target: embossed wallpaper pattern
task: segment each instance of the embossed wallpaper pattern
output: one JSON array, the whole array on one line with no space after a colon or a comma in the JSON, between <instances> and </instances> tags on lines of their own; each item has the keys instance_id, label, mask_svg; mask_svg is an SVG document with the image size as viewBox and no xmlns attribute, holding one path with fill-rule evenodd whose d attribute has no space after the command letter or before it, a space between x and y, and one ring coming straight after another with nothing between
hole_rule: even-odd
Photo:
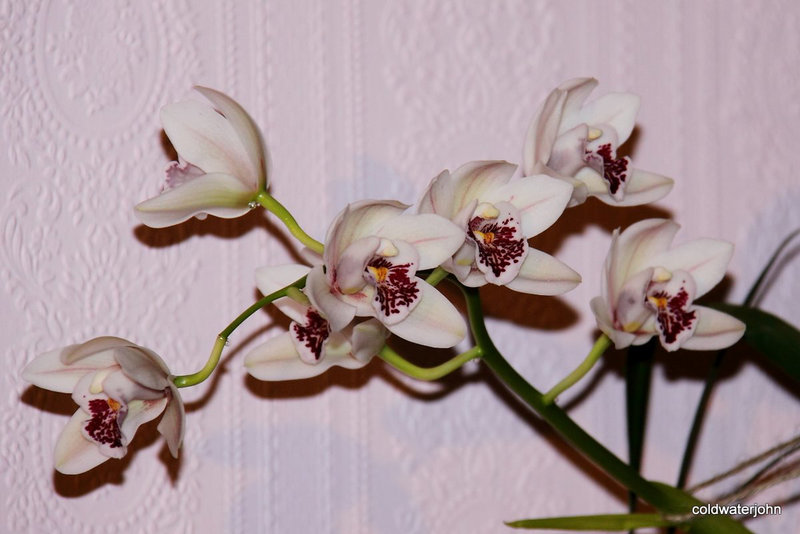
<instances>
[{"instance_id":1,"label":"embossed wallpaper pattern","mask_svg":"<svg viewBox=\"0 0 800 534\"><path fill-rule=\"evenodd\" d=\"M583 274L584 284L562 298L526 297L509 301L504 291L485 291L498 345L536 386L548 387L580 361L590 346L594 325L587 302L599 292L599 269L613 228L647 217L673 215L683 227L678 240L714 235L737 243L727 285L729 298L738 301L786 230L800 226L797 133L800 111L800 4L788 0L771 2L422 1L310 0L255 1L9 0L0 2L0 258L0 347L7 369L0 377L0 532L330 532L365 533L503 532L502 520L537 516L624 511L626 495L525 411L476 364L439 385L417 384L375 363L358 372L335 371L304 383L262 384L247 378L240 363L246 350L287 326L277 314L259 313L232 339L219 377L187 393L188 431L180 461L172 461L153 428L139 433L130 455L77 478L53 474L52 444L73 408L67 397L28 387L18 375L25 363L42 351L108 333L153 347L177 373L194 370L205 360L216 332L256 297L253 269L291 259L297 250L261 212L233 221L209 220L158 231L139 226L131 207L159 190L163 166L174 156L159 127L158 108L187 96L193 83L217 87L241 101L262 127L274 163L271 188L313 236L323 237L328 221L350 200L393 197L412 204L434 174L473 159L518 160L528 121L549 89L572 76L596 76L603 92L626 89L643 96L633 155L638 166L675 177L675 191L657 206L615 210L593 202L567 212L563 222L536 242ZM769 369L748 361L726 367L703 433L692 478L697 482L799 431L798 391L775 381ZM661 355L656 368L643 471L647 477L673 481L708 354ZM612 352L587 381L562 399L574 417L618 454L626 456L621 355ZM798 261L781 266L781 279L761 304L796 323L800 320ZM796 502L779 517L762 517L747 524L757 532L785 533L800 521ZM757 503L796 499L800 487L795 482L757 497Z\"/></svg>"}]
</instances>

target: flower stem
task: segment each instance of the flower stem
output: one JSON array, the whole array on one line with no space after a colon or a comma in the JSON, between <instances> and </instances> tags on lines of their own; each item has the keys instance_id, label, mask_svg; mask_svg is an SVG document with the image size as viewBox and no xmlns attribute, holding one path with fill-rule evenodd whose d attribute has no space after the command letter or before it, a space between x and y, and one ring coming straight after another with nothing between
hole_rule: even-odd
<instances>
[{"instance_id":1,"label":"flower stem","mask_svg":"<svg viewBox=\"0 0 800 534\"><path fill-rule=\"evenodd\" d=\"M431 381L436 380L458 369L467 362L472 360L481 356L482 352L481 348L476 346L435 367L426 368L420 367L408 361L387 345L379 352L378 356L390 365L407 375L420 380Z\"/></svg>"},{"instance_id":2,"label":"flower stem","mask_svg":"<svg viewBox=\"0 0 800 534\"><path fill-rule=\"evenodd\" d=\"M255 200L263 206L267 210L271 212L281 220L293 236L299 240L304 245L315 252L322 254L324 249L324 245L311 237L302 229L288 210L279 202L266 191L261 191L256 195Z\"/></svg>"},{"instance_id":3,"label":"flower stem","mask_svg":"<svg viewBox=\"0 0 800 534\"><path fill-rule=\"evenodd\" d=\"M542 399L545 404L551 404L557 396L580 380L595 364L605 351L611 344L611 340L603 333L597 340L589 353L582 363L566 377L544 395Z\"/></svg>"},{"instance_id":4,"label":"flower stem","mask_svg":"<svg viewBox=\"0 0 800 534\"><path fill-rule=\"evenodd\" d=\"M482 350L482 359L504 384L560 434L569 443L621 484L661 511L675 512L681 510L686 511L684 503L644 478L596 440L578 425L562 410L557 405L544 403L542 394L513 369L495 347L486 329L479 295L476 288L461 287L466 298L471 328L476 343Z\"/></svg>"},{"instance_id":5,"label":"flower stem","mask_svg":"<svg viewBox=\"0 0 800 534\"><path fill-rule=\"evenodd\" d=\"M208 378L216 368L218 364L223 350L226 345L229 335L248 318L255 312L279 298L287 296L293 288L301 288L305 286L306 277L304 277L283 288L264 297L253 304L244 311L238 316L218 335L207 362L201 370L193 374L174 376L173 383L179 388L193 386L202 382Z\"/></svg>"},{"instance_id":6,"label":"flower stem","mask_svg":"<svg viewBox=\"0 0 800 534\"><path fill-rule=\"evenodd\" d=\"M440 266L438 266L429 274L425 280L427 283L434 287L440 282L447 277L449 273Z\"/></svg>"}]
</instances>

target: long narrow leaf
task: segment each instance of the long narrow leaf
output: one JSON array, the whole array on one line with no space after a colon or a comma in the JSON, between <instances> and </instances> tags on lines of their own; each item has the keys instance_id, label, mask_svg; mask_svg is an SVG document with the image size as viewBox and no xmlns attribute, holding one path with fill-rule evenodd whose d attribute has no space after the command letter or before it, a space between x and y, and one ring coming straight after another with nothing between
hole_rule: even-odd
<instances>
[{"instance_id":1,"label":"long narrow leaf","mask_svg":"<svg viewBox=\"0 0 800 534\"><path fill-rule=\"evenodd\" d=\"M594 515L520 520L506 523L509 527L529 529L551 529L573 531L606 531L611 532L650 527L665 527L673 524L657 514L608 514L604 515Z\"/></svg>"},{"instance_id":2,"label":"long narrow leaf","mask_svg":"<svg viewBox=\"0 0 800 534\"><path fill-rule=\"evenodd\" d=\"M797 235L800 235L800 229L797 229L790 233L779 245L761 272L745 298L744 305L748 306L752 305L760 290L769 272L782 252Z\"/></svg>"},{"instance_id":3,"label":"long narrow leaf","mask_svg":"<svg viewBox=\"0 0 800 534\"><path fill-rule=\"evenodd\" d=\"M753 534L743 524L727 515L708 515L706 516L690 516L686 518L681 518L687 521L681 525L681 529L692 534ZM657 487L677 503L681 503L685 509L691 510L695 505L699 506L705 503L682 490L663 483L652 481L652 484Z\"/></svg>"},{"instance_id":4,"label":"long narrow leaf","mask_svg":"<svg viewBox=\"0 0 800 534\"><path fill-rule=\"evenodd\" d=\"M705 414L712 391L727 351L727 348L718 352L708 372L702 394L697 406L682 458L676 487L684 488L686 483ZM745 308L751 306L755 301L764 284L768 274L784 250L793 239L800 234L800 228L788 234L775 250L746 295L743 303ZM787 357L777 353L775 357L779 360L778 367L784 369L786 364L792 367L792 362L785 362ZM745 337L757 335L753 332L746 332ZM674 533L674 527L667 532L670 534ZM791 369L788 374L792 375ZM752 326L757 329L756 325Z\"/></svg>"},{"instance_id":5,"label":"long narrow leaf","mask_svg":"<svg viewBox=\"0 0 800 534\"><path fill-rule=\"evenodd\" d=\"M757 350L786 375L800 382L800 331L779 317L759 309L726 304L713 304L712 307L729 314L744 322L747 326L744 337L746 343Z\"/></svg>"},{"instance_id":6,"label":"long narrow leaf","mask_svg":"<svg viewBox=\"0 0 800 534\"><path fill-rule=\"evenodd\" d=\"M629 465L640 473L645 432L654 352L656 345L656 340L654 339L644 345L632 346L628 349L626 359L626 407L629 456ZM637 496L634 492L629 492L629 511L632 513L636 511Z\"/></svg>"}]
</instances>

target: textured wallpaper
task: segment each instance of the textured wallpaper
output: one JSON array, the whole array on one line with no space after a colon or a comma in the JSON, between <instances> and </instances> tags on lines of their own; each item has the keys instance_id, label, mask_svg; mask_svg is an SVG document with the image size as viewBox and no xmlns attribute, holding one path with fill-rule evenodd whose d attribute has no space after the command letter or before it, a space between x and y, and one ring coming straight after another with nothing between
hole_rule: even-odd
<instances>
[{"instance_id":1,"label":"textured wallpaper","mask_svg":"<svg viewBox=\"0 0 800 534\"><path fill-rule=\"evenodd\" d=\"M417 383L376 362L354 373L338 369L306 382L264 384L247 377L241 362L248 349L288 327L280 313L260 312L234 334L215 378L185 393L189 427L179 461L172 459L152 425L140 430L128 455L81 476L62 476L52 469L52 445L74 408L68 396L32 388L19 377L24 364L43 351L107 334L124 337L157 350L176 373L192 372L204 364L217 332L258 296L253 275L256 266L296 260L298 249L276 220L257 210L238 220L189 221L171 229L153 230L139 224L131 207L160 191L164 166L175 156L160 127L159 108L188 96L194 83L219 88L243 104L261 127L272 158L272 192L315 238L323 238L328 223L347 202L365 198L393 198L412 204L438 172L477 159L505 159L518 164L529 120L551 88L574 76L598 77L599 93L630 90L643 98L631 152L636 166L675 178L674 191L657 205L612 209L593 200L566 213L554 228L535 238L534 246L556 255L583 275L583 284L563 297L514 296L491 288L483 292L496 344L533 384L546 390L583 359L596 333L588 301L599 293L600 268L613 229L649 217L674 217L682 227L676 242L713 235L736 243L736 251L719 296L739 302L772 250L790 229L800 227L797 132L800 115L800 4L790 1L441 1L293 0L268 1L0 0L0 349L5 367L0 384L0 532L317 532L378 533L505 532L502 521L537 516L623 512L627 493L568 447L476 363L437 384ZM698 482L800 431L797 387L738 350L722 371L690 479ZM685 352L657 357L643 469L645 476L674 483L685 438L711 354ZM623 354L611 350L587 379L560 400L574 418L622 458L627 456L624 419ZM800 322L800 261L785 262L761 305L795 323ZM762 517L746 523L755 532L786 533L800 523L797 481L758 495L753 502L786 503L781 517Z\"/></svg>"}]
</instances>

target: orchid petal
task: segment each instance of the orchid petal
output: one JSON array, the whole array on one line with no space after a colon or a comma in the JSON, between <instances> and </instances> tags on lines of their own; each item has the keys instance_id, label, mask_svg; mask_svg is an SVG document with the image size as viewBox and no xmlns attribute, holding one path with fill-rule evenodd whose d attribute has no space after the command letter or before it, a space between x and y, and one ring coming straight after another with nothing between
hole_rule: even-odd
<instances>
[{"instance_id":1,"label":"orchid petal","mask_svg":"<svg viewBox=\"0 0 800 534\"><path fill-rule=\"evenodd\" d=\"M97 398L110 398L125 404L136 399L153 400L164 397L165 391L169 386L169 382L165 380L165 387L161 389L153 389L136 382L126 374L117 369L107 373L100 372L95 375L86 375L82 381L75 388L72 397L75 402L84 408L87 413L91 413L88 406L89 402Z\"/></svg>"},{"instance_id":2,"label":"orchid petal","mask_svg":"<svg viewBox=\"0 0 800 534\"><path fill-rule=\"evenodd\" d=\"M121 338L110 336L102 336L90 340L84 343L67 347L63 349L61 357L64 365L71 365L89 356L115 348L126 346L138 346L127 340ZM109 352L105 357L109 360L109 366L117 363Z\"/></svg>"},{"instance_id":3,"label":"orchid petal","mask_svg":"<svg viewBox=\"0 0 800 534\"><path fill-rule=\"evenodd\" d=\"M389 333L377 319L370 319L354 325L352 333L352 347L353 357L357 360L365 364L369 362L382 348Z\"/></svg>"},{"instance_id":4,"label":"orchid petal","mask_svg":"<svg viewBox=\"0 0 800 534\"><path fill-rule=\"evenodd\" d=\"M63 354L77 349L82 345L73 345L64 349L58 349L39 355L24 368L22 376L25 380L39 387L61 393L71 393L82 378L86 375L107 368L116 366L116 362L113 357L112 351L108 350L86 356L81 359L80 364L63 364Z\"/></svg>"},{"instance_id":5,"label":"orchid petal","mask_svg":"<svg viewBox=\"0 0 800 534\"><path fill-rule=\"evenodd\" d=\"M418 304L404 320L398 323L386 326L393 334L412 342L431 347L440 348L446 348L454 346L466 336L467 328L464 319L451 302L432 286L420 280L419 287L421 291L421 296Z\"/></svg>"},{"instance_id":6,"label":"orchid petal","mask_svg":"<svg viewBox=\"0 0 800 534\"><path fill-rule=\"evenodd\" d=\"M245 365L249 374L258 380L273 381L279 381L309 378L323 373L334 366L339 366L349 369L356 369L364 366L364 363L348 355L341 355L327 354L317 365L308 365L300 360L288 333L285 333L270 339L265 343L253 349L245 358Z\"/></svg>"},{"instance_id":7,"label":"orchid petal","mask_svg":"<svg viewBox=\"0 0 800 534\"><path fill-rule=\"evenodd\" d=\"M522 167L523 176L529 176L538 172L537 166L546 164L550 156L554 142L557 138L559 126L562 116L562 112L567 95L566 91L556 89L551 92L532 120L528 130L523 148Z\"/></svg>"},{"instance_id":8,"label":"orchid petal","mask_svg":"<svg viewBox=\"0 0 800 534\"><path fill-rule=\"evenodd\" d=\"M733 253L733 245L725 241L708 238L704 238L688 242L652 257L647 263L655 267L663 267L671 271L682 270L690 273L696 285L696 298L702 296L715 286L724 276L729 262Z\"/></svg>"},{"instance_id":9,"label":"orchid petal","mask_svg":"<svg viewBox=\"0 0 800 534\"><path fill-rule=\"evenodd\" d=\"M54 453L54 465L56 470L64 474L79 474L87 471L108 460L110 457L102 454L97 446L82 435L81 430L88 415L82 409L78 409L73 415L68 423L61 433L56 443Z\"/></svg>"},{"instance_id":10,"label":"orchid petal","mask_svg":"<svg viewBox=\"0 0 800 534\"><path fill-rule=\"evenodd\" d=\"M311 265L324 264L323 255L309 248L304 246L299 251L300 256L307 264Z\"/></svg>"},{"instance_id":11,"label":"orchid petal","mask_svg":"<svg viewBox=\"0 0 800 534\"><path fill-rule=\"evenodd\" d=\"M562 214L573 193L573 188L566 182L543 175L521 178L486 194L485 201L495 203L502 201L507 201L516 207L520 213L522 231L527 239L537 235L552 225Z\"/></svg>"},{"instance_id":12,"label":"orchid petal","mask_svg":"<svg viewBox=\"0 0 800 534\"><path fill-rule=\"evenodd\" d=\"M163 412L168 403L168 399L165 395L159 398L151 400L134 400L127 404L128 410L121 422L120 431L124 438L123 443L128 444L131 442L139 426L155 419Z\"/></svg>"},{"instance_id":13,"label":"orchid petal","mask_svg":"<svg viewBox=\"0 0 800 534\"><path fill-rule=\"evenodd\" d=\"M309 273L310 268L306 266L297 264L287 264L278 266L267 266L258 268L255 273L256 283L259 289L264 296L268 295L283 288L305 276ZM300 322L305 317L307 306L292 299L287 297L283 297L273 301L273 304L283 313L294 321Z\"/></svg>"},{"instance_id":14,"label":"orchid petal","mask_svg":"<svg viewBox=\"0 0 800 534\"><path fill-rule=\"evenodd\" d=\"M251 210L248 204L254 195L254 191L250 189L234 176L222 173L211 173L196 178L135 206L135 213L142 223L153 228L160 228L178 224L198 214L206 213L223 218L236 218Z\"/></svg>"},{"instance_id":15,"label":"orchid petal","mask_svg":"<svg viewBox=\"0 0 800 534\"><path fill-rule=\"evenodd\" d=\"M613 206L636 206L655 202L666 196L672 189L674 181L670 178L638 169L633 169L632 173L626 184L622 200L615 200L608 192L607 184L596 172L587 168L578 173L577 177L587 185L591 195L597 197L600 201Z\"/></svg>"},{"instance_id":16,"label":"orchid petal","mask_svg":"<svg viewBox=\"0 0 800 534\"><path fill-rule=\"evenodd\" d=\"M264 266L256 269L255 274L256 284L262 294L266 296L279 290L297 281L303 277L308 275L311 269L310 267L300 264L285 264L276 266Z\"/></svg>"},{"instance_id":17,"label":"orchid petal","mask_svg":"<svg viewBox=\"0 0 800 534\"><path fill-rule=\"evenodd\" d=\"M157 429L165 439L172 456L176 458L184 437L185 429L185 409L180 394L175 386L170 384L170 399L164 411L162 418L157 427Z\"/></svg>"},{"instance_id":18,"label":"orchid petal","mask_svg":"<svg viewBox=\"0 0 800 534\"><path fill-rule=\"evenodd\" d=\"M476 245L468 240L462 246L454 255L451 260L442 264L443 269L456 275L459 280L465 285L469 287L479 287L487 284L486 275L475 267Z\"/></svg>"},{"instance_id":19,"label":"orchid petal","mask_svg":"<svg viewBox=\"0 0 800 534\"><path fill-rule=\"evenodd\" d=\"M649 262L650 258L668 249L676 233L680 227L672 221L663 219L647 219L633 224L620 234L615 233L615 238L612 242L612 247L608 257L609 293L610 302L616 302L618 293L622 285L629 277L645 268L652 266Z\"/></svg>"},{"instance_id":20,"label":"orchid petal","mask_svg":"<svg viewBox=\"0 0 800 534\"><path fill-rule=\"evenodd\" d=\"M683 342L682 348L692 350L719 350L733 345L743 336L745 329L745 324L734 317L714 309L695 305L694 309L698 315L698 323L692 337Z\"/></svg>"},{"instance_id":21,"label":"orchid petal","mask_svg":"<svg viewBox=\"0 0 800 534\"><path fill-rule=\"evenodd\" d=\"M571 290L581 282L581 276L561 261L546 253L530 248L517 277L507 284L508 289L531 294L544 295L559 295Z\"/></svg>"},{"instance_id":22,"label":"orchid petal","mask_svg":"<svg viewBox=\"0 0 800 534\"><path fill-rule=\"evenodd\" d=\"M264 190L267 185L268 161L266 155L266 150L258 128L253 120L238 103L226 95L213 89L199 86L195 86L196 90L205 96L225 117L230 123L238 137L249 158L250 164L256 172L257 182L251 185L258 190Z\"/></svg>"},{"instance_id":23,"label":"orchid petal","mask_svg":"<svg viewBox=\"0 0 800 534\"><path fill-rule=\"evenodd\" d=\"M508 183L515 171L517 166L505 161L475 161L464 164L451 174L453 185L453 208L451 214L446 217L451 218L476 199L480 201L493 190L498 188Z\"/></svg>"},{"instance_id":24,"label":"orchid petal","mask_svg":"<svg viewBox=\"0 0 800 534\"><path fill-rule=\"evenodd\" d=\"M114 350L114 357L122 369L123 373L130 379L139 384L153 390L162 391L168 387L170 383L167 377L168 371L159 357L152 353L147 355L142 347L119 347ZM153 358L154 355L157 359Z\"/></svg>"},{"instance_id":25,"label":"orchid petal","mask_svg":"<svg viewBox=\"0 0 800 534\"><path fill-rule=\"evenodd\" d=\"M565 98L562 110L562 116L557 135L561 135L565 132L573 128L578 124L586 121L582 120L580 114L581 107L590 94L598 84L597 80L593 78L575 78L562 83L557 89L565 92Z\"/></svg>"},{"instance_id":26,"label":"orchid petal","mask_svg":"<svg viewBox=\"0 0 800 534\"><path fill-rule=\"evenodd\" d=\"M612 318L609 316L606 302L600 297L595 297L590 302L590 307L595 316L598 328L613 341L616 349L623 349L633 344L637 336L634 334L618 330L614 327Z\"/></svg>"},{"instance_id":27,"label":"orchid petal","mask_svg":"<svg viewBox=\"0 0 800 534\"><path fill-rule=\"evenodd\" d=\"M573 176L582 168L586 165L586 147L589 127L585 124L579 124L556 139L553 145L547 165L550 168L560 175L567 176Z\"/></svg>"},{"instance_id":28,"label":"orchid petal","mask_svg":"<svg viewBox=\"0 0 800 534\"><path fill-rule=\"evenodd\" d=\"M236 177L242 186L252 191L256 190L259 171L249 156L240 136L231 121L205 103L192 100L187 100L165 106L161 109L161 119L164 130L178 153L184 160L200 168L207 173L229 174Z\"/></svg>"},{"instance_id":29,"label":"orchid petal","mask_svg":"<svg viewBox=\"0 0 800 534\"><path fill-rule=\"evenodd\" d=\"M386 200L382 201L365 200L348 205L336 216L326 236L323 258L326 265L333 266L337 264L341 253L352 243L364 237L374 235L376 229L380 227L388 220L399 215L409 207L399 202Z\"/></svg>"},{"instance_id":30,"label":"orchid petal","mask_svg":"<svg viewBox=\"0 0 800 534\"><path fill-rule=\"evenodd\" d=\"M633 129L640 104L640 98L636 95L629 93L609 93L583 106L579 114L579 121L598 128L602 129L604 125L609 125L615 130L618 137L617 146L623 144L629 137Z\"/></svg>"},{"instance_id":31,"label":"orchid petal","mask_svg":"<svg viewBox=\"0 0 800 534\"><path fill-rule=\"evenodd\" d=\"M653 275L654 269L650 268L641 271L627 279L614 303L615 314L614 318L622 330L628 332L637 332L652 315L652 309L645 304L646 293Z\"/></svg>"},{"instance_id":32,"label":"orchid petal","mask_svg":"<svg viewBox=\"0 0 800 534\"><path fill-rule=\"evenodd\" d=\"M350 294L358 292L365 284L364 273L367 264L372 258L383 244L382 240L375 235L359 239L353 242L345 249L342 252L338 263L334 266L335 270L336 284L341 292L345 294Z\"/></svg>"},{"instance_id":33,"label":"orchid petal","mask_svg":"<svg viewBox=\"0 0 800 534\"><path fill-rule=\"evenodd\" d=\"M322 265L318 265L311 269L308 275L306 285L306 293L315 309L319 310L328 321L333 332L340 331L352 321L356 312L356 308L346 303L337 295L332 292L327 279L324 273Z\"/></svg>"},{"instance_id":34,"label":"orchid petal","mask_svg":"<svg viewBox=\"0 0 800 534\"><path fill-rule=\"evenodd\" d=\"M375 316L375 312L372 303L376 292L374 287L368 284L367 284L358 292L350 294L337 294L338 299L343 303L346 304L355 309L355 316L360 317L371 317Z\"/></svg>"},{"instance_id":35,"label":"orchid petal","mask_svg":"<svg viewBox=\"0 0 800 534\"><path fill-rule=\"evenodd\" d=\"M448 218L452 217L453 213L453 183L448 170L443 170L440 174L433 178L418 204L418 213L433 213Z\"/></svg>"},{"instance_id":36,"label":"orchid petal","mask_svg":"<svg viewBox=\"0 0 800 534\"><path fill-rule=\"evenodd\" d=\"M415 215L402 215L392 219L376 232L381 237L393 240L402 240L413 246L419 255L419 269L428 269L436 267L453 255L463 243L465 239L465 231L443 217L435 214L419 214Z\"/></svg>"}]
</instances>

